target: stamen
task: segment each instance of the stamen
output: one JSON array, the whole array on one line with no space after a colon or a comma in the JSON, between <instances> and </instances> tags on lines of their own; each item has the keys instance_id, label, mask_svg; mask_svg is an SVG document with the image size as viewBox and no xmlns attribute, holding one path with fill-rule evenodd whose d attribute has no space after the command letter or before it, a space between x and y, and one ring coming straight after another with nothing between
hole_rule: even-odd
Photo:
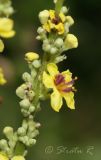
<instances>
[{"instance_id":1,"label":"stamen","mask_svg":"<svg viewBox=\"0 0 101 160\"><path fill-rule=\"evenodd\" d=\"M69 87L62 90L62 91L67 93L73 91L72 87Z\"/></svg>"},{"instance_id":2,"label":"stamen","mask_svg":"<svg viewBox=\"0 0 101 160\"><path fill-rule=\"evenodd\" d=\"M60 21L61 23L61 18L60 20L59 16L56 15L54 19L52 19L52 23L56 24L55 25L59 24Z\"/></svg>"},{"instance_id":3,"label":"stamen","mask_svg":"<svg viewBox=\"0 0 101 160\"><path fill-rule=\"evenodd\" d=\"M65 80L65 79L63 75L59 74L57 76L56 74L55 80L55 84L58 85L66 81Z\"/></svg>"}]
</instances>

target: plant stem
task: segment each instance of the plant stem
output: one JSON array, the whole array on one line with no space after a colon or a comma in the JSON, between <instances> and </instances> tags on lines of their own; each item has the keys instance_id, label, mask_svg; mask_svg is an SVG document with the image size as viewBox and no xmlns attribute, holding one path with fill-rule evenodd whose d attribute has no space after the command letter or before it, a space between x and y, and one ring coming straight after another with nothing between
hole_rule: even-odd
<instances>
[{"instance_id":1,"label":"plant stem","mask_svg":"<svg viewBox=\"0 0 101 160\"><path fill-rule=\"evenodd\" d=\"M61 8L62 7L65 0L57 0L57 1L55 5L55 10L57 14L60 12Z\"/></svg>"}]
</instances>

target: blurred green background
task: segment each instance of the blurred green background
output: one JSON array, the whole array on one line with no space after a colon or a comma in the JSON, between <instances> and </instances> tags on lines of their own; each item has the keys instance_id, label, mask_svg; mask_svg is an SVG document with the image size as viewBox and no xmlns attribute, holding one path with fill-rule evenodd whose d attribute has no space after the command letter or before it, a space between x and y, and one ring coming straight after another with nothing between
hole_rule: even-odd
<instances>
[{"instance_id":1,"label":"blurred green background","mask_svg":"<svg viewBox=\"0 0 101 160\"><path fill-rule=\"evenodd\" d=\"M51 108L48 102L43 104L41 112L38 113L36 118L42 125L40 129L40 134L37 140L37 144L29 150L29 153L27 157L28 160L101 160L101 0L87 0L83 1L79 0L73 1L75 0L66 0L65 4L70 8L69 12L75 20L75 24L70 30L70 32L75 34L78 38L79 42L79 47L73 50L69 50L66 54L67 54L67 58L64 62L60 63L60 70L70 69L74 76L78 76L78 80L76 83L76 87L78 91L75 96L76 106L76 110L74 111L69 110L64 102L64 105L59 113L54 112ZM15 93L15 89L22 83L21 75L24 71L28 71L27 65L24 59L24 54L29 51L35 51L41 54L41 44L35 40L36 35L37 35L36 31L39 24L38 15L39 11L46 9L53 8L54 6L52 0L49 1L45 0L39 0L35 1L31 0L20 0L22 1L13 0L13 5L15 9L15 13L13 16L15 23L16 36L12 39L4 40L5 44L5 49L4 53L0 57L0 64L4 69L8 82L4 87L0 87L0 95L2 95L4 100L2 105L0 105L0 134L3 138L2 131L3 127L7 125L13 126L16 129L20 124L22 120L22 117L20 113L19 100Z\"/></svg>"}]
</instances>

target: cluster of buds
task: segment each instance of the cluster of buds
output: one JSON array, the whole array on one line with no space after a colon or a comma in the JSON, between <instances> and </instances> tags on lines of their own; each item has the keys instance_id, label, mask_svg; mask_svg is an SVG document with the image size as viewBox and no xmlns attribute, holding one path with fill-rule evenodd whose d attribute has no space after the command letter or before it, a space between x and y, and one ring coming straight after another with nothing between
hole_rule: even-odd
<instances>
[{"instance_id":1,"label":"cluster of buds","mask_svg":"<svg viewBox=\"0 0 101 160\"><path fill-rule=\"evenodd\" d=\"M34 145L36 142L36 138L35 140L36 137L39 133L38 128L40 127L40 123L34 122L33 119L30 118L29 120L23 120L22 127L18 128L17 132L19 139L19 141L23 143L24 145L28 147Z\"/></svg>"},{"instance_id":2,"label":"cluster of buds","mask_svg":"<svg viewBox=\"0 0 101 160\"><path fill-rule=\"evenodd\" d=\"M4 139L1 139L0 142L0 149L1 149L3 153L7 154L9 158L10 157L11 158L14 152L14 149L16 145L16 143L18 139L16 132L15 134L12 127L7 126L7 127L4 128L3 132L5 136L7 139L8 140Z\"/></svg>"},{"instance_id":3,"label":"cluster of buds","mask_svg":"<svg viewBox=\"0 0 101 160\"><path fill-rule=\"evenodd\" d=\"M30 74L26 72L24 74L23 72L22 78L24 81L24 82L21 86L17 88L16 92L17 96L21 99L20 103L21 111L25 119L24 120L21 127L19 129L18 127L17 133L19 141L23 143L26 146L30 146L35 144L36 143L36 139L35 138L39 133L38 129L40 126L40 124L34 121L33 120L35 112L39 110L40 108L40 102L35 102L38 95L36 95L37 93L36 88L36 84L38 80L37 78L37 74L41 66L41 62L37 53L31 52L29 52L25 54L25 60L26 60L28 64L30 69L31 69L31 73Z\"/></svg>"},{"instance_id":4,"label":"cluster of buds","mask_svg":"<svg viewBox=\"0 0 101 160\"><path fill-rule=\"evenodd\" d=\"M64 56L60 57L60 54L64 51L74 48L77 48L78 44L78 40L77 39L74 35L69 33L69 29L74 23L74 21L72 17L68 15L68 9L64 6L63 6L58 14L55 10L46 10L42 11L39 13L39 17L41 24L37 31L38 33L37 39L42 41L43 43L43 48L44 52L48 53L52 58L52 60L54 56L56 61L57 57L59 57L60 61L63 61L61 60L66 58L62 57Z\"/></svg>"},{"instance_id":5,"label":"cluster of buds","mask_svg":"<svg viewBox=\"0 0 101 160\"><path fill-rule=\"evenodd\" d=\"M37 53L29 52L27 54L26 52L25 58L29 65L31 70L31 73L30 74L26 72L22 75L22 77L24 81L24 82L21 86L17 88L16 93L19 98L21 98L21 99L20 103L19 103L21 107L21 111L24 117L28 117L32 116L34 112L37 109L35 108L39 109L40 105L38 102L38 104L34 104L34 101L36 97L36 85L35 81L37 81L36 77L37 75L37 73L41 65L41 61L39 59L39 55Z\"/></svg>"},{"instance_id":6,"label":"cluster of buds","mask_svg":"<svg viewBox=\"0 0 101 160\"><path fill-rule=\"evenodd\" d=\"M13 9L11 0L0 0L0 16L7 16L8 17L14 13L14 9Z\"/></svg>"}]
</instances>

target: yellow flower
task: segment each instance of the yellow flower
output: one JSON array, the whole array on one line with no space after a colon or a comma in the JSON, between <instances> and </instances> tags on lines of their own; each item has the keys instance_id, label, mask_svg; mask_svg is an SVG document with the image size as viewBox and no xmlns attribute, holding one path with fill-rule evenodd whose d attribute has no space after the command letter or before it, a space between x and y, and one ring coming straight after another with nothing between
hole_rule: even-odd
<instances>
[{"instance_id":1,"label":"yellow flower","mask_svg":"<svg viewBox=\"0 0 101 160\"><path fill-rule=\"evenodd\" d=\"M35 60L39 59L39 55L37 53L33 52L29 52L25 54L25 59L29 62L33 62L31 61Z\"/></svg>"},{"instance_id":2,"label":"yellow flower","mask_svg":"<svg viewBox=\"0 0 101 160\"><path fill-rule=\"evenodd\" d=\"M15 35L15 31L13 29L13 20L12 20L8 18L0 18L0 36L4 38L10 38L14 36Z\"/></svg>"},{"instance_id":3,"label":"yellow flower","mask_svg":"<svg viewBox=\"0 0 101 160\"><path fill-rule=\"evenodd\" d=\"M0 153L0 160L9 160L9 159L4 153Z\"/></svg>"},{"instance_id":4,"label":"yellow flower","mask_svg":"<svg viewBox=\"0 0 101 160\"><path fill-rule=\"evenodd\" d=\"M26 159L22 156L18 155L19 156L15 156L10 160L24 160Z\"/></svg>"},{"instance_id":5,"label":"yellow flower","mask_svg":"<svg viewBox=\"0 0 101 160\"><path fill-rule=\"evenodd\" d=\"M75 90L73 86L74 82L76 78L74 79L72 79L72 73L68 70L65 71L61 73L59 72L57 67L54 63L50 63L47 65L47 69L48 73L44 71L43 76L43 82L46 88L51 89L53 89L53 93L51 95L51 105L54 110L58 112L59 112L60 108L61 109L63 102L62 98L63 99L64 98L66 102L68 107L71 109L75 109L74 94L73 90L74 91Z\"/></svg>"},{"instance_id":6,"label":"yellow flower","mask_svg":"<svg viewBox=\"0 0 101 160\"><path fill-rule=\"evenodd\" d=\"M1 67L0 69L0 85L2 85L6 83L6 79L4 77L3 71Z\"/></svg>"},{"instance_id":7,"label":"yellow flower","mask_svg":"<svg viewBox=\"0 0 101 160\"><path fill-rule=\"evenodd\" d=\"M0 38L0 52L3 52L4 48L4 44L2 40Z\"/></svg>"},{"instance_id":8,"label":"yellow flower","mask_svg":"<svg viewBox=\"0 0 101 160\"><path fill-rule=\"evenodd\" d=\"M49 13L49 17L47 21L43 26L43 27L47 32L51 32L53 29L53 31L57 31L57 33L61 35L62 34L63 34L65 30L64 27L64 23L66 19L66 17L63 13L59 13L59 15L56 14L54 10L50 10Z\"/></svg>"}]
</instances>

